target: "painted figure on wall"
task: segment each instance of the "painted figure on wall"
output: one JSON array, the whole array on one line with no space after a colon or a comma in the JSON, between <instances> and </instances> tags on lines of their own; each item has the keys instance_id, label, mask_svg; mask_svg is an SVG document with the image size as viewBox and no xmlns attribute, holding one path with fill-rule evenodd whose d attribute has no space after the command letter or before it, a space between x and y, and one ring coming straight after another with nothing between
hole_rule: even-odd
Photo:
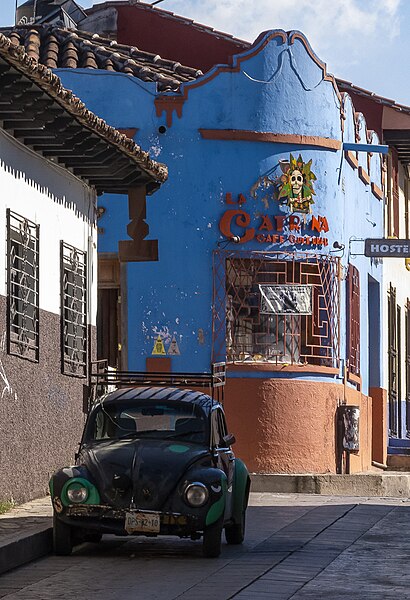
<instances>
[{"instance_id":1,"label":"painted figure on wall","mask_svg":"<svg viewBox=\"0 0 410 600\"><path fill-rule=\"evenodd\" d=\"M314 204L313 196L315 192L313 188L313 183L316 179L315 175L311 170L312 159L305 163L300 154L296 160L291 153L289 163L280 162L283 173L280 179L279 193L278 200L286 199L286 203L292 212L297 212L305 214L311 213L311 205Z\"/></svg>"}]
</instances>

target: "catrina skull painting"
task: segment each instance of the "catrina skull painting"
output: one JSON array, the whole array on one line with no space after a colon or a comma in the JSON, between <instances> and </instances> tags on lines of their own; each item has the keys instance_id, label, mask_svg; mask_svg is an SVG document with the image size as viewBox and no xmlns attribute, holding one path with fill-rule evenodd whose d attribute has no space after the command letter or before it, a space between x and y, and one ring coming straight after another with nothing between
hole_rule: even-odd
<instances>
[{"instance_id":1,"label":"catrina skull painting","mask_svg":"<svg viewBox=\"0 0 410 600\"><path fill-rule=\"evenodd\" d=\"M313 188L313 183L316 179L315 175L311 170L312 159L305 163L300 155L296 160L291 153L289 162L281 162L281 166L283 174L280 178L279 192L278 201L284 199L291 212L297 212L306 214L311 213L311 205L314 203L313 196L315 192Z\"/></svg>"}]
</instances>

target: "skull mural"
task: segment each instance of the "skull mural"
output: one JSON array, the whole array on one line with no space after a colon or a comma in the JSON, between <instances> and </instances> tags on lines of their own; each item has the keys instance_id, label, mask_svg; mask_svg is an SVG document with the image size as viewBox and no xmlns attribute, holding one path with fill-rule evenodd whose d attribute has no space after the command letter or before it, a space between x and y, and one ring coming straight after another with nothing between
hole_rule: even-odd
<instances>
[{"instance_id":1,"label":"skull mural","mask_svg":"<svg viewBox=\"0 0 410 600\"><path fill-rule=\"evenodd\" d=\"M312 159L305 163L300 155L296 160L290 153L290 162L282 161L280 163L283 173L280 179L278 201L285 200L291 211L292 212L297 212L306 214L311 212L311 206L314 202L312 197L315 193L313 186L313 181L317 179L315 175L311 170Z\"/></svg>"},{"instance_id":2,"label":"skull mural","mask_svg":"<svg viewBox=\"0 0 410 600\"><path fill-rule=\"evenodd\" d=\"M292 173L290 179L290 181L294 197L296 198L300 198L302 194L303 184L303 176L301 172L297 169L295 169Z\"/></svg>"}]
</instances>

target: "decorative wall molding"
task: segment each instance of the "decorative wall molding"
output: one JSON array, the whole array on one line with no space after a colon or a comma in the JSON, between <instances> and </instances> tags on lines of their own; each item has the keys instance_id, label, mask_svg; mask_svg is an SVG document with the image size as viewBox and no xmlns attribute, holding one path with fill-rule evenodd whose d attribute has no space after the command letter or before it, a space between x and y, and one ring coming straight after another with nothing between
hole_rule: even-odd
<instances>
[{"instance_id":1,"label":"decorative wall molding","mask_svg":"<svg viewBox=\"0 0 410 600\"><path fill-rule=\"evenodd\" d=\"M367 185L371 184L370 183L370 176L366 170L361 166L359 166L358 169L358 174L360 179Z\"/></svg>"},{"instance_id":2,"label":"decorative wall molding","mask_svg":"<svg viewBox=\"0 0 410 600\"><path fill-rule=\"evenodd\" d=\"M131 188L128 193L129 201L129 212L130 222L127 227L128 234L132 240L122 240L118 242L118 251L120 262L158 261L158 240L144 240L149 232L149 225L145 222L146 214L146 189L144 185L136 188Z\"/></svg>"},{"instance_id":3,"label":"decorative wall molding","mask_svg":"<svg viewBox=\"0 0 410 600\"><path fill-rule=\"evenodd\" d=\"M385 197L384 196L382 189L381 189L373 182L371 182L371 190L375 197L381 200Z\"/></svg>"},{"instance_id":4,"label":"decorative wall molding","mask_svg":"<svg viewBox=\"0 0 410 600\"><path fill-rule=\"evenodd\" d=\"M237 141L264 142L315 146L325 148L332 150L339 150L342 145L339 140L317 136L309 136L297 134L285 134L244 130L203 129L199 129L202 139Z\"/></svg>"},{"instance_id":5,"label":"decorative wall molding","mask_svg":"<svg viewBox=\"0 0 410 600\"><path fill-rule=\"evenodd\" d=\"M347 161L353 169L357 169L359 165L358 159L356 155L357 154L352 151L348 150L345 150L345 157Z\"/></svg>"}]
</instances>

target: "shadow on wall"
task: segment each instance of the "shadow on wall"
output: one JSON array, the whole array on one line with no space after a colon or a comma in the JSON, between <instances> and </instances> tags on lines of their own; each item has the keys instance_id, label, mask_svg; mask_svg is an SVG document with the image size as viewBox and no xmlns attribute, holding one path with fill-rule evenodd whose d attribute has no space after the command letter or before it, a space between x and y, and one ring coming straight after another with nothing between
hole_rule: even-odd
<instances>
[{"instance_id":1,"label":"shadow on wall","mask_svg":"<svg viewBox=\"0 0 410 600\"><path fill-rule=\"evenodd\" d=\"M13 157L8 156L6 160L3 156L0 160L0 169L11 176L16 180L20 180L39 193L46 196L55 203L58 204L75 213L76 217L81 219L89 225L95 225L96 219L95 202L92 203L87 201L88 190L87 185L73 175L62 167L49 162L41 164L41 168L34 164L37 157L30 157L23 171L21 168L21 158ZM61 178L65 178L67 189L73 190L72 196L75 197L75 187L83 187L83 193L77 202L72 200L68 200L65 194L61 195L62 185Z\"/></svg>"}]
</instances>

